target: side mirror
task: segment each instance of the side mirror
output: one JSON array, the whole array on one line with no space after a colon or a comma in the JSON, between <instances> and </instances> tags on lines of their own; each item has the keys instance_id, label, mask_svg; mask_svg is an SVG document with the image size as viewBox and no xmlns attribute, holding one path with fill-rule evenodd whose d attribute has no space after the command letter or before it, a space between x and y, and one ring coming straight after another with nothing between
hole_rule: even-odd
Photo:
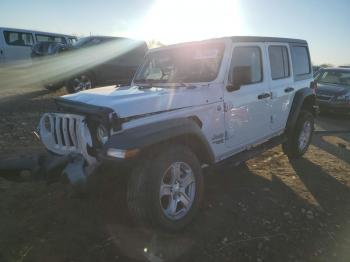
<instances>
[{"instance_id":1,"label":"side mirror","mask_svg":"<svg viewBox=\"0 0 350 262\"><path fill-rule=\"evenodd\" d=\"M230 83L226 86L227 91L232 92L240 89L240 86L235 86L234 84Z\"/></svg>"},{"instance_id":2,"label":"side mirror","mask_svg":"<svg viewBox=\"0 0 350 262\"><path fill-rule=\"evenodd\" d=\"M233 79L230 84L226 87L229 92L236 91L234 90L239 90L241 86L247 84L251 83L251 67L247 66L235 66L232 71L232 75L231 79Z\"/></svg>"}]
</instances>

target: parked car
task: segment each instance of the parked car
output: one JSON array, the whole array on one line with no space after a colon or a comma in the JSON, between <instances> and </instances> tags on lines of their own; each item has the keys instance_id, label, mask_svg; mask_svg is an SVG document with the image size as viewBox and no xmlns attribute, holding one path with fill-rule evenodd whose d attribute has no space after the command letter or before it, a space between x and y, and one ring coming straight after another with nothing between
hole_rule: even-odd
<instances>
[{"instance_id":1,"label":"parked car","mask_svg":"<svg viewBox=\"0 0 350 262\"><path fill-rule=\"evenodd\" d=\"M20 62L31 63L31 58L32 46L42 41L59 43L66 44L73 44L77 39L75 36L60 34L45 32L29 30L9 28L0 28L0 64L7 64L15 62Z\"/></svg>"},{"instance_id":2,"label":"parked car","mask_svg":"<svg viewBox=\"0 0 350 262\"><path fill-rule=\"evenodd\" d=\"M325 68L321 69L316 79L317 85L316 93L317 101L319 105L321 111L329 111L339 113L350 113L350 68Z\"/></svg>"},{"instance_id":3,"label":"parked car","mask_svg":"<svg viewBox=\"0 0 350 262\"><path fill-rule=\"evenodd\" d=\"M81 37L74 45L59 45L56 43L49 43L45 42L37 44L33 49L33 53L32 57L54 55L63 52L72 52L110 43L115 44L115 54L105 61L87 68L85 66L83 72L77 67L76 69L78 73L65 79L63 79L56 83L45 85L46 88L50 90L55 90L60 88L65 85L68 92L70 93L74 93L99 86L115 84L124 85L129 85L136 70L142 61L148 49L147 44L143 41L134 40L120 37L98 36ZM121 56L118 51L119 47L119 43L127 44L133 48ZM38 50L44 50L41 54L37 54ZM91 49L91 52L95 52L95 49Z\"/></svg>"},{"instance_id":4,"label":"parked car","mask_svg":"<svg viewBox=\"0 0 350 262\"><path fill-rule=\"evenodd\" d=\"M307 41L302 40L265 37L226 37L217 39L173 45L150 50L135 75L130 87L117 89L111 86L64 96L55 100L60 113L47 113L42 116L39 127L40 139L49 151L63 158L72 156L65 170L66 177L73 183L82 183L86 177L83 170L91 170L96 165L111 161L118 165L125 165L131 168L127 192L127 200L130 213L136 221L171 230L179 230L191 222L199 208L203 192L202 167L228 162L236 164L247 160L281 143L285 154L292 158L300 157L306 152L312 137L316 110L314 90L311 89L313 78Z\"/></svg>"}]
</instances>

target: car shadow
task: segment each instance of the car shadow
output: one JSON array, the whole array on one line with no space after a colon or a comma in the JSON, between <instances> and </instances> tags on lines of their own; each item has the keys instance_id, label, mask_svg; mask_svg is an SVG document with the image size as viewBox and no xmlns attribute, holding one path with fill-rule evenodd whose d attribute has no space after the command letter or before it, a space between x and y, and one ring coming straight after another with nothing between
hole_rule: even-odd
<instances>
[{"instance_id":1,"label":"car shadow","mask_svg":"<svg viewBox=\"0 0 350 262\"><path fill-rule=\"evenodd\" d=\"M313 145L331 154L349 164L350 164L350 149L345 145L341 144L335 145L324 140L323 136L318 134L315 134L312 141L312 145ZM336 136L339 137L341 136Z\"/></svg>"},{"instance_id":2,"label":"car shadow","mask_svg":"<svg viewBox=\"0 0 350 262\"><path fill-rule=\"evenodd\" d=\"M332 213L335 219L339 219L339 223L343 222L349 218L344 217L343 208L348 207L350 199L350 189L347 185L342 183L334 177L328 174L322 167L315 164L307 159L304 158L296 160L290 162L293 168L311 194L315 197L317 201L324 210L325 212ZM342 200L346 200L343 203Z\"/></svg>"},{"instance_id":3,"label":"car shadow","mask_svg":"<svg viewBox=\"0 0 350 262\"><path fill-rule=\"evenodd\" d=\"M344 197L349 197L349 190L318 167L307 160L292 162L293 168L320 204L323 210L307 202L298 195L277 176L272 176L268 179L251 172L248 166L244 165L236 168L227 166L223 168L206 171L205 178L206 187L204 204L194 222L179 233L171 234L143 227L136 227L130 222L125 203L125 177L114 184L107 178L109 189L103 189L105 196L112 197L110 201L105 201L105 197L101 197L101 191L97 189L99 197L93 196L94 201L103 199L98 206L104 211L100 222L104 224L106 232L112 240L115 249L126 261L232 261L260 261L303 261L323 256L331 256L334 247L333 242L322 226L328 223L328 213L334 214L329 222L345 223L346 215L342 214L344 206L338 203L339 199L328 193L341 191L343 204L347 204ZM327 185L328 194L319 188L320 185ZM319 249L323 250L323 254L317 254Z\"/></svg>"}]
</instances>

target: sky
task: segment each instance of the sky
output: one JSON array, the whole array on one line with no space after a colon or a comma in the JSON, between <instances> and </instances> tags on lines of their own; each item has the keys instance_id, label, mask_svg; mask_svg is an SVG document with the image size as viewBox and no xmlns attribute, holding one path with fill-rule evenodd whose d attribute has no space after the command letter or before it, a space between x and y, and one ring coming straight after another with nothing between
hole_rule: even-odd
<instances>
[{"instance_id":1,"label":"sky","mask_svg":"<svg viewBox=\"0 0 350 262\"><path fill-rule=\"evenodd\" d=\"M336 65L350 64L350 15L350 0L344 0L213 0L73 0L0 0L0 27L10 27L70 34L79 36L94 35L105 35L124 36L147 40L154 39L166 44L224 36L239 35L275 36L279 37L298 38L307 40L310 46L311 57L314 64L329 63Z\"/></svg>"}]
</instances>

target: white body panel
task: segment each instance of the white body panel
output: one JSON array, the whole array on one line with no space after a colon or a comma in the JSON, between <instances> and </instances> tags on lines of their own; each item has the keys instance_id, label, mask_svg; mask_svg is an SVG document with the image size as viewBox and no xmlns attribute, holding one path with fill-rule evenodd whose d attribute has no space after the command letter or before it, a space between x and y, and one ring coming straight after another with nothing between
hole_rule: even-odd
<instances>
[{"instance_id":1,"label":"white body panel","mask_svg":"<svg viewBox=\"0 0 350 262\"><path fill-rule=\"evenodd\" d=\"M216 163L256 144L262 143L271 138L284 132L287 120L295 92L301 88L308 87L312 78L295 82L293 75L292 65L290 65L291 72L290 77L279 80L271 80L270 65L267 49L270 43L262 42L232 42L230 38L225 38L220 40L226 45L218 75L214 81L205 83L193 83L184 87L172 87L165 84L160 87L142 88L132 84L131 88L116 88L112 86L94 89L70 95L64 96L65 99L92 105L110 108L121 118L126 120L122 125L122 132L131 128L151 123L174 118L196 116L202 123L202 131L208 142L214 154ZM263 80L258 83L247 85L242 85L237 91L227 92L228 77L233 49L239 46L258 46L261 50L263 73ZM288 93L284 92L285 87L293 87L295 91ZM258 99L259 95L266 93L272 95L263 99ZM277 43L282 45L286 45L291 56L288 43ZM172 47L165 47L160 49L176 48L177 44ZM157 49L148 51L157 53Z\"/></svg>"}]
</instances>

